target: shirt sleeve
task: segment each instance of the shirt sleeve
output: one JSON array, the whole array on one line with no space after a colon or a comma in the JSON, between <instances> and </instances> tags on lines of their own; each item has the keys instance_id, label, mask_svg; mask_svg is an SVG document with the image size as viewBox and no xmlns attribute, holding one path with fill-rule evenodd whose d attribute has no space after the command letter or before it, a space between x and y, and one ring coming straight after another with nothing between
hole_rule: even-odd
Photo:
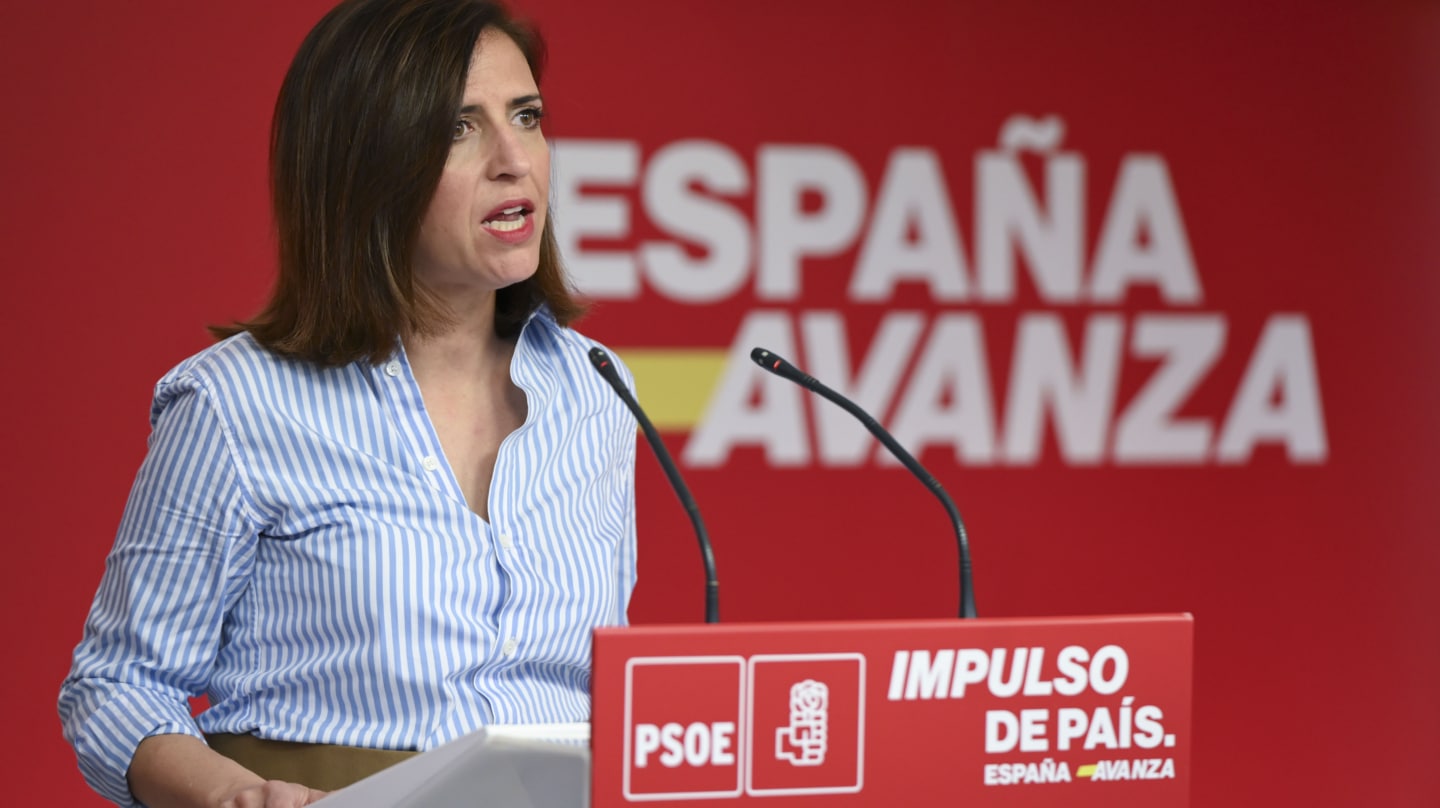
<instances>
[{"instance_id":1,"label":"shirt sleeve","mask_svg":"<svg viewBox=\"0 0 1440 808\"><path fill-rule=\"evenodd\" d=\"M65 737L75 748L82 774L96 792L122 806L137 805L128 787L127 772L139 741L156 734L201 735L190 715L188 698L205 690L220 639L224 614L243 592L252 562L257 531L228 435L208 393L192 379L163 380L157 387L148 452L138 473L70 671L61 688L59 706Z\"/></svg>"}]
</instances>

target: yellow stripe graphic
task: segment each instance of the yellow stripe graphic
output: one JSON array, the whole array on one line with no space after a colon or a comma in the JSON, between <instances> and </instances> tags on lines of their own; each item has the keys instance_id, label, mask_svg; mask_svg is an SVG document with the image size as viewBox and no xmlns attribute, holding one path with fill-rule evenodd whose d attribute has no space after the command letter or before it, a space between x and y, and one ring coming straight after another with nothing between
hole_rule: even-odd
<instances>
[{"instance_id":1,"label":"yellow stripe graphic","mask_svg":"<svg viewBox=\"0 0 1440 808\"><path fill-rule=\"evenodd\" d=\"M726 350L711 348L616 348L615 352L635 376L637 398L658 430L688 431L698 423L704 412L726 363Z\"/></svg>"},{"instance_id":2,"label":"yellow stripe graphic","mask_svg":"<svg viewBox=\"0 0 1440 808\"><path fill-rule=\"evenodd\" d=\"M1075 776L1079 778L1089 778L1093 776L1097 770L1098 766L1095 764L1085 764L1087 765L1082 765L1076 769Z\"/></svg>"}]
</instances>

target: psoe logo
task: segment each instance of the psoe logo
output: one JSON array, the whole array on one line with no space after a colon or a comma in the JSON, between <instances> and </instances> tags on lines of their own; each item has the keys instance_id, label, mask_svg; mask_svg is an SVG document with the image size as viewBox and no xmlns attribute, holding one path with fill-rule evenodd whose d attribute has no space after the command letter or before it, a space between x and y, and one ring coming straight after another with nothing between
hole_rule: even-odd
<instances>
[{"instance_id":1,"label":"psoe logo","mask_svg":"<svg viewBox=\"0 0 1440 808\"><path fill-rule=\"evenodd\" d=\"M757 796L857 793L863 788L865 658L857 653L754 655L748 661L747 749L752 751L747 761L746 794Z\"/></svg>"},{"instance_id":2,"label":"psoe logo","mask_svg":"<svg viewBox=\"0 0 1440 808\"><path fill-rule=\"evenodd\" d=\"M623 792L627 801L702 799L740 796L743 785L745 752L739 745L744 736L745 658L740 656L637 657L627 662L625 689L625 723Z\"/></svg>"},{"instance_id":3,"label":"psoe logo","mask_svg":"<svg viewBox=\"0 0 1440 808\"><path fill-rule=\"evenodd\" d=\"M865 657L857 652L742 656L634 657L626 665L623 791L626 801L699 800L740 796L856 793L863 787Z\"/></svg>"},{"instance_id":4,"label":"psoe logo","mask_svg":"<svg viewBox=\"0 0 1440 808\"><path fill-rule=\"evenodd\" d=\"M776 730L776 757L796 766L817 766L823 764L826 757L829 691L827 684L807 679L793 685L790 690L790 724Z\"/></svg>"}]
</instances>

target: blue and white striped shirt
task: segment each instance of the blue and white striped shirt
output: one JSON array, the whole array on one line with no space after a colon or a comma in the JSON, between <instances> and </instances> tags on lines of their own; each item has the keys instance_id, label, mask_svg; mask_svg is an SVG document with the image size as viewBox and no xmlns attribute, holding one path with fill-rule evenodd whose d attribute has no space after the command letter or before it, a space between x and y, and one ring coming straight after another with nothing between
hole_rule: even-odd
<instances>
[{"instance_id":1,"label":"blue and white striped shirt","mask_svg":"<svg viewBox=\"0 0 1440 808\"><path fill-rule=\"evenodd\" d=\"M138 742L152 734L253 733L265 738L395 749L430 749L486 724L577 721L589 717L590 633L594 626L623 624L635 576L634 463L637 431L632 417L590 365L587 352L595 343L555 323L543 309L526 324L513 355L511 376L528 396L527 420L499 448L488 500L489 523L471 511L447 463L402 349L387 363L326 368L273 355L243 333L182 362L158 383L151 413L153 433L59 703L65 731L93 788L118 804L133 805L125 775ZM211 708L192 721L186 697L208 691Z\"/></svg>"}]
</instances>

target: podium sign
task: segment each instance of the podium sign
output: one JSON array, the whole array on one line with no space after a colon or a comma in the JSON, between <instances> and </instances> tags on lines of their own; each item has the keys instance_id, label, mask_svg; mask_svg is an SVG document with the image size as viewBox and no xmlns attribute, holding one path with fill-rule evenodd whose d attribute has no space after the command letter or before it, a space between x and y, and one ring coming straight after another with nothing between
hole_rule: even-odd
<instances>
[{"instance_id":1,"label":"podium sign","mask_svg":"<svg viewBox=\"0 0 1440 808\"><path fill-rule=\"evenodd\" d=\"M777 807L948 804L1094 808L1188 806L1193 624L1190 615L647 627L598 630L594 640L592 736L592 805L681 805L714 800L751 801Z\"/></svg>"}]
</instances>

